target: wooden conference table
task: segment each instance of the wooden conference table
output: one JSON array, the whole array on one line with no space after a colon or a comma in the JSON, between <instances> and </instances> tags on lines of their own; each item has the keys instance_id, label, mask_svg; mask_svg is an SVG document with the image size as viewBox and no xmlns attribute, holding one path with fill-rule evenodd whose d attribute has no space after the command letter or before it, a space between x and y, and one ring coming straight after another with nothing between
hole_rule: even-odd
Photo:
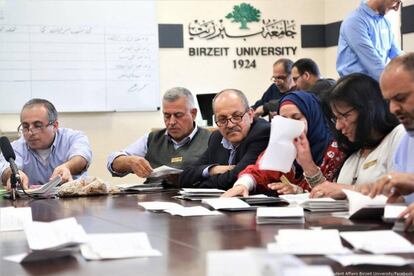
<instances>
[{"instance_id":1,"label":"wooden conference table","mask_svg":"<svg viewBox=\"0 0 414 276\"><path fill-rule=\"evenodd\" d=\"M376 221L365 221L356 223L343 218L332 217L326 214L306 214L306 224L280 225L273 224L255 225L255 212L226 212L223 216L189 217L185 218L162 213L149 212L137 205L138 201L178 201L172 198L175 192L163 192L161 193L125 195L102 196L79 198L36 200L18 200L15 206L28 206L32 208L33 219L39 221L49 221L74 216L88 233L146 232L149 237L152 247L161 251L163 255L159 257L98 261L86 261L79 255L57 259L21 264L14 263L3 260L4 256L26 252L28 248L23 232L0 232L0 276L19 275L133 275L206 275L206 253L211 250L240 249L247 247L258 247L265 248L266 243L273 242L279 228L308 228L312 226L321 226L328 229L337 229L344 231L390 229L391 225ZM322 256L300 258L309 264L329 264L338 275L373 275L377 272L391 272L395 275L414 275L414 266L395 267L377 266L362 266L344 267ZM0 198L0 207L11 206L13 202ZM414 233L403 233L413 243ZM191 206L198 203L179 201L182 205ZM414 254L402 254L408 258L414 258Z\"/></svg>"}]
</instances>

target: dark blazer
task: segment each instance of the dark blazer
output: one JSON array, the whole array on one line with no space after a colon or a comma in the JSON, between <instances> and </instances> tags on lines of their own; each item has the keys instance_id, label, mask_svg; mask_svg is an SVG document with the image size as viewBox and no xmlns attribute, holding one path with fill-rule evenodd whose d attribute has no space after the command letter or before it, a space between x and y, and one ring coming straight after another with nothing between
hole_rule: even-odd
<instances>
[{"instance_id":1,"label":"dark blazer","mask_svg":"<svg viewBox=\"0 0 414 276\"><path fill-rule=\"evenodd\" d=\"M224 148L221 143L223 137L218 130L214 131L210 137L208 147L207 149L198 161L194 164L186 168L181 175L180 180L180 187L203 188L213 188L224 189L226 190L232 187L237 178L238 174L247 166L255 163L260 153L266 149L269 140L270 130L270 123L264 120L255 118L251 126L249 133L236 149L235 161L234 162L236 166L234 169L225 173L215 175L205 178L202 175L203 170L207 167L213 164L218 165L228 165L228 162L230 151Z\"/></svg>"}]
</instances>

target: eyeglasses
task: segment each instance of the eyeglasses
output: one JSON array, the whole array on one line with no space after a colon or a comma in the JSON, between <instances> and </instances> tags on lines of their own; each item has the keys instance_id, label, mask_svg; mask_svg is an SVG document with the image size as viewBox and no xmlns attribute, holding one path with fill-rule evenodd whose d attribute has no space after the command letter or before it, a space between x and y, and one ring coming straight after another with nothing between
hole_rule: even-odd
<instances>
[{"instance_id":1,"label":"eyeglasses","mask_svg":"<svg viewBox=\"0 0 414 276\"><path fill-rule=\"evenodd\" d=\"M343 113L341 113L337 111L338 115L336 117L335 115L330 119L333 124L335 124L339 121L347 121L348 117L349 117L351 112L355 110L355 108L351 108L351 109Z\"/></svg>"},{"instance_id":2,"label":"eyeglasses","mask_svg":"<svg viewBox=\"0 0 414 276\"><path fill-rule=\"evenodd\" d=\"M243 114L239 115L232 115L231 117L227 118L220 118L215 121L216 125L220 127L226 126L228 123L228 121L230 121L234 124L237 124L241 122L244 116L247 112L246 110Z\"/></svg>"},{"instance_id":3,"label":"eyeglasses","mask_svg":"<svg viewBox=\"0 0 414 276\"><path fill-rule=\"evenodd\" d=\"M19 134L25 134L29 133L29 130L32 134L36 134L42 131L49 126L53 125L55 123L52 121L48 122L46 125L39 121L35 121L32 125L32 127L30 127L30 124L24 123L20 124L17 129Z\"/></svg>"},{"instance_id":4,"label":"eyeglasses","mask_svg":"<svg viewBox=\"0 0 414 276\"><path fill-rule=\"evenodd\" d=\"M281 75L279 76L273 76L271 77L271 81L275 82L278 81L285 81L288 76L286 75Z\"/></svg>"},{"instance_id":5,"label":"eyeglasses","mask_svg":"<svg viewBox=\"0 0 414 276\"><path fill-rule=\"evenodd\" d=\"M297 82L297 80L304 74L302 74L296 77L292 77L293 81L296 82Z\"/></svg>"}]
</instances>

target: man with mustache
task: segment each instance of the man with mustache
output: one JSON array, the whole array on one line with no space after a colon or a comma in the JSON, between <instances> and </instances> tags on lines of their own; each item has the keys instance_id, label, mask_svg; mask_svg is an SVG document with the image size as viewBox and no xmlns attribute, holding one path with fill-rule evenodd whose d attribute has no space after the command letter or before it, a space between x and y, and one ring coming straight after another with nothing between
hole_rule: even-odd
<instances>
[{"instance_id":1,"label":"man with mustache","mask_svg":"<svg viewBox=\"0 0 414 276\"><path fill-rule=\"evenodd\" d=\"M402 0L367 0L361 2L360 6L348 17L341 24L338 47L336 66L338 72L341 77L356 72L362 73L370 76L378 81L381 73L388 61L401 54L400 48L397 44L392 31L391 23L383 16L391 10L398 11Z\"/></svg>"},{"instance_id":2,"label":"man with mustache","mask_svg":"<svg viewBox=\"0 0 414 276\"><path fill-rule=\"evenodd\" d=\"M148 178L151 174L154 168L165 165L179 169L183 169L197 160L205 151L210 134L208 130L198 127L195 123L197 112L193 96L188 89L181 87L175 87L166 91L163 97L162 108L165 128L160 130L154 131L143 136L123 150L112 153L108 158L107 169L115 176L122 177L132 172L139 177L144 178ZM153 179L148 179L147 182L153 182L159 180Z\"/></svg>"},{"instance_id":3,"label":"man with mustache","mask_svg":"<svg viewBox=\"0 0 414 276\"><path fill-rule=\"evenodd\" d=\"M84 133L72 129L59 127L58 112L52 103L47 100L43 99L34 98L25 103L20 114L20 123L18 130L21 136L18 140L12 142L12 147L16 155L16 164L20 172L20 177L24 188L28 188L30 184L39 185L43 185L56 176L60 176L62 183L78 178L83 175L86 175L86 171L92 159L92 154L88 139ZM1 154L0 157L0 172L2 183L10 189L10 177L12 173L8 163Z\"/></svg>"},{"instance_id":4,"label":"man with mustache","mask_svg":"<svg viewBox=\"0 0 414 276\"><path fill-rule=\"evenodd\" d=\"M270 124L266 121L262 119L254 118L254 112L249 106L246 96L240 91L236 89L227 89L218 93L213 100L213 108L215 121L219 129L211 134L207 150L199 160L193 165L184 170L180 178L180 187L229 189L237 179L237 174L250 164L254 164L258 156L266 147L268 143L270 132Z\"/></svg>"},{"instance_id":5,"label":"man with mustache","mask_svg":"<svg viewBox=\"0 0 414 276\"><path fill-rule=\"evenodd\" d=\"M403 217L408 214L406 221L407 227L414 224L414 127L414 53L410 53L396 58L389 63L385 69L381 77L381 88L384 98L390 101L390 111L396 115L407 131L396 151L394 162L395 162L395 171L379 179L375 183L365 185L361 188L365 194L369 194L373 197L378 194L383 193L389 196L389 202L392 202L402 195L405 195L405 201L412 204L400 215Z\"/></svg>"}]
</instances>

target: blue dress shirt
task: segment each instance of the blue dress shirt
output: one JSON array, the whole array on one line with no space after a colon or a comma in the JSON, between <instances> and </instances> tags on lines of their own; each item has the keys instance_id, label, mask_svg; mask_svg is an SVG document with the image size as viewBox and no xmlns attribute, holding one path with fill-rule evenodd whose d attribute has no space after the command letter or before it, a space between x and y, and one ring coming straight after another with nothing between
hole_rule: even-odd
<instances>
[{"instance_id":1,"label":"blue dress shirt","mask_svg":"<svg viewBox=\"0 0 414 276\"><path fill-rule=\"evenodd\" d=\"M396 151L394 158L394 167L396 171L406 173L414 173L414 136L410 136L407 132L403 137ZM414 193L404 197L407 203L414 203Z\"/></svg>"},{"instance_id":2,"label":"blue dress shirt","mask_svg":"<svg viewBox=\"0 0 414 276\"><path fill-rule=\"evenodd\" d=\"M50 153L46 161L34 150L30 149L23 137L11 143L16 155L16 159L15 162L18 168L24 172L29 178L29 184L43 184L47 183L55 168L60 165L66 162L74 156L81 156L87 160L89 166L92 159L92 154L87 136L81 132L66 128L58 128L52 145L50 149ZM9 166L8 162L4 159L3 155L0 155L0 176ZM76 179L83 175L86 175L86 169L79 175L73 175L72 177Z\"/></svg>"},{"instance_id":3,"label":"blue dress shirt","mask_svg":"<svg viewBox=\"0 0 414 276\"><path fill-rule=\"evenodd\" d=\"M384 16L377 13L369 7L365 3L361 3L359 7L347 18L341 24L338 47L336 66L338 72L341 77L356 72L362 73L370 76L378 81L381 74L385 66L389 60L401 54L401 51L395 40L390 23Z\"/></svg>"}]
</instances>

